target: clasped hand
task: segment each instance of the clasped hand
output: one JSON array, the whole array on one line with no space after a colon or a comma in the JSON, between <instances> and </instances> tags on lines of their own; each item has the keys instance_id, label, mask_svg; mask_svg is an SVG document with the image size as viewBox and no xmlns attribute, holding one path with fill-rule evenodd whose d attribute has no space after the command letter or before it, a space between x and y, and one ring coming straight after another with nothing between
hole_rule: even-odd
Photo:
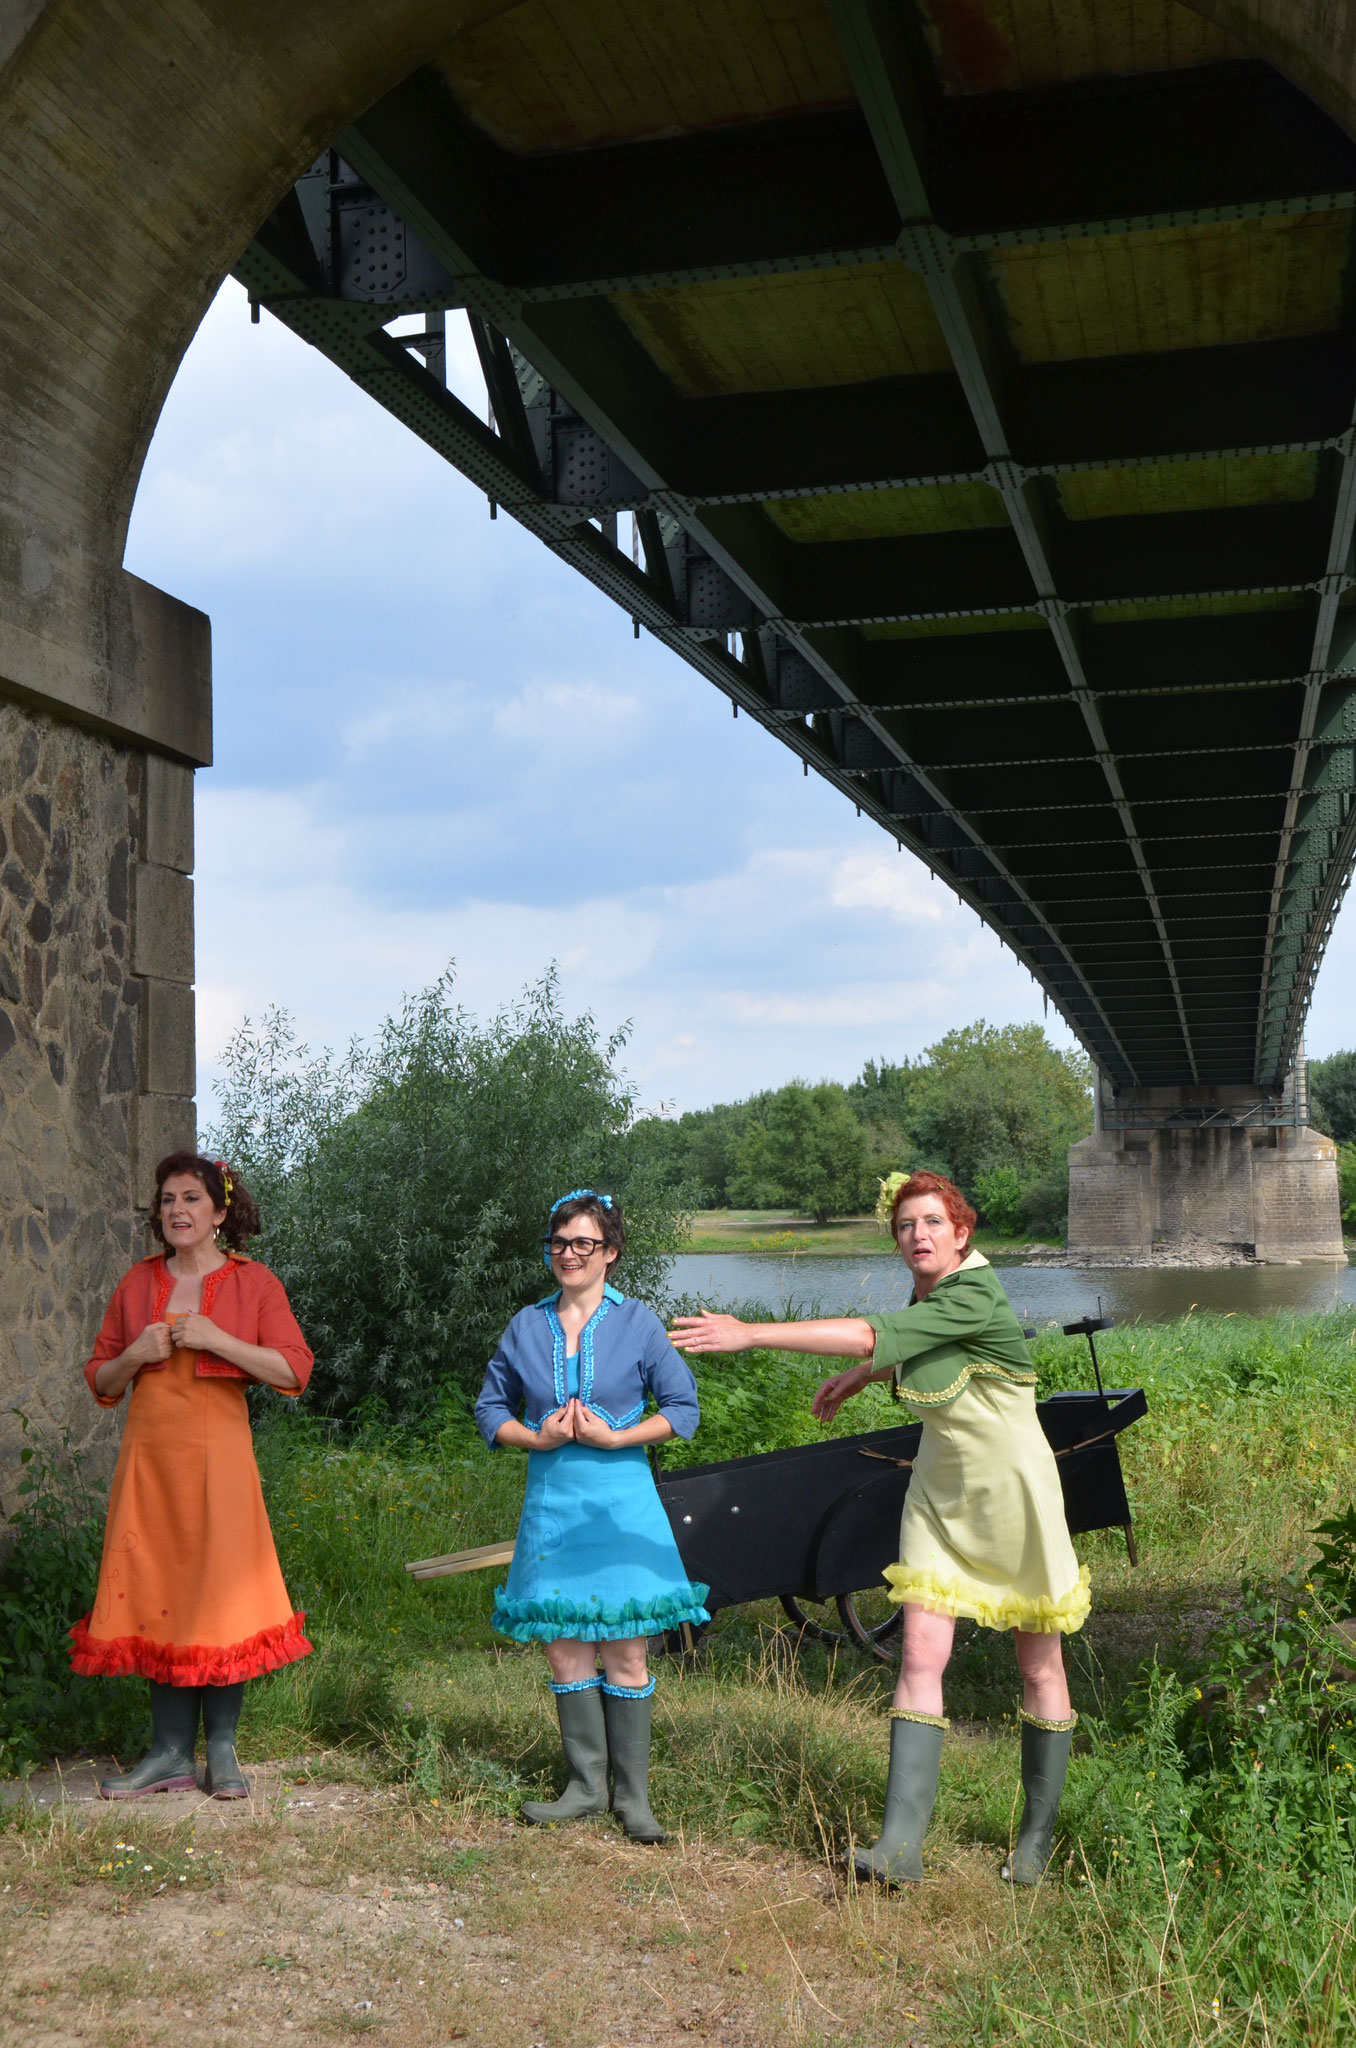
<instances>
[{"instance_id":1,"label":"clasped hand","mask_svg":"<svg viewBox=\"0 0 1356 2048\"><path fill-rule=\"evenodd\" d=\"M537 1446L542 1449L555 1449L570 1441L576 1441L599 1448L615 1447L615 1433L606 1420L575 1397L571 1397L562 1407L542 1419Z\"/></svg>"},{"instance_id":2,"label":"clasped hand","mask_svg":"<svg viewBox=\"0 0 1356 2048\"><path fill-rule=\"evenodd\" d=\"M211 1350L219 1334L214 1323L200 1312L192 1312L171 1325L162 1321L148 1324L126 1355L128 1362L140 1366L167 1362L173 1349Z\"/></svg>"}]
</instances>

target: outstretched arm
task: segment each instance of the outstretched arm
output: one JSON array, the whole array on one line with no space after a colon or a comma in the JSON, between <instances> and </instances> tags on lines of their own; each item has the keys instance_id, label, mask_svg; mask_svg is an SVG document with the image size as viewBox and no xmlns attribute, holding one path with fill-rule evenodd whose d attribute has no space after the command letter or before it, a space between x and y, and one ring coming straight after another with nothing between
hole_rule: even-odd
<instances>
[{"instance_id":1,"label":"outstretched arm","mask_svg":"<svg viewBox=\"0 0 1356 2048\"><path fill-rule=\"evenodd\" d=\"M735 1352L755 1348L779 1349L830 1357L846 1357L862 1361L835 1375L821 1385L812 1402L812 1411L821 1422L829 1423L843 1403L873 1381L891 1378L891 1368L876 1369L873 1362L877 1331L862 1318L822 1318L782 1324L746 1323L734 1317L707 1312L695 1317L675 1317L669 1340L680 1350L690 1352Z\"/></svg>"},{"instance_id":2,"label":"outstretched arm","mask_svg":"<svg viewBox=\"0 0 1356 2048\"><path fill-rule=\"evenodd\" d=\"M874 1355L876 1332L872 1325L860 1317L822 1318L780 1324L742 1321L730 1315L705 1312L697 1316L675 1318L669 1336L676 1349L687 1353L736 1352L757 1348L777 1349L822 1356L870 1360Z\"/></svg>"}]
</instances>

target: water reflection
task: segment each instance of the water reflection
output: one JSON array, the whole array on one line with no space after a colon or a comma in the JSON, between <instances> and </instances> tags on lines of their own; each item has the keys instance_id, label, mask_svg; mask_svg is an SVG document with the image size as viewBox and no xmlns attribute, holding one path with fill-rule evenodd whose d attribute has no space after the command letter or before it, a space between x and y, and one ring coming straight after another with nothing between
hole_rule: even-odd
<instances>
[{"instance_id":1,"label":"water reflection","mask_svg":"<svg viewBox=\"0 0 1356 2048\"><path fill-rule=\"evenodd\" d=\"M1217 1269L1088 1269L1005 1265L1000 1268L1003 1285L1018 1314L1028 1323L1067 1322L1099 1311L1118 1320L1169 1320L1190 1310L1260 1314L1274 1310L1325 1311L1343 1304L1356 1305L1356 1267L1272 1267ZM830 1314L888 1311L906 1306L910 1278L901 1261L886 1257L849 1258L806 1255L785 1259L727 1254L687 1254L670 1261L672 1290L717 1308L756 1301L775 1311Z\"/></svg>"}]
</instances>

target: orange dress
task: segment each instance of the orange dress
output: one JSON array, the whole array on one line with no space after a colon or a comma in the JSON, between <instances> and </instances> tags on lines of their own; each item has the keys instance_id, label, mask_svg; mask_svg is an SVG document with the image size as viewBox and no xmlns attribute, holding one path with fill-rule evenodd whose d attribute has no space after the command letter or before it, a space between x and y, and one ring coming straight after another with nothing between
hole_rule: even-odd
<instances>
[{"instance_id":1,"label":"orange dress","mask_svg":"<svg viewBox=\"0 0 1356 2048\"><path fill-rule=\"evenodd\" d=\"M244 1381L202 1374L197 1352L175 1349L164 1368L137 1373L110 1495L98 1588L92 1612L73 1627L72 1667L81 1675L139 1675L176 1686L223 1685L260 1675L309 1654L302 1613L293 1610L280 1570L253 1451Z\"/></svg>"}]
</instances>

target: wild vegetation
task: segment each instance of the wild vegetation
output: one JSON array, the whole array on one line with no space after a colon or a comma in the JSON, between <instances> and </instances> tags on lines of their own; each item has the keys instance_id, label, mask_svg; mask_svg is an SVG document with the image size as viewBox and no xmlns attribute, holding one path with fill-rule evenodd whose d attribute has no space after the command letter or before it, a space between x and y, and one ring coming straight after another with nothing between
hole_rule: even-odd
<instances>
[{"instance_id":1,"label":"wild vegetation","mask_svg":"<svg viewBox=\"0 0 1356 2048\"><path fill-rule=\"evenodd\" d=\"M1356 1392L1356 1317L1327 1317L1205 1318L1119 1328L1104 1339L1108 1378L1148 1388L1151 1416L1121 1440L1144 1561L1132 1570L1117 1532L1079 1541L1095 1575L1095 1615L1070 1648L1082 1716L1056 1871L1035 1900L999 1894L992 1873L1013 1821L1015 1684L1007 1645L963 1624L947 1698L954 1721L931 1850L936 1886L921 1900L852 1895L843 1888L841 1849L871 1831L884 1785L884 1667L790 1640L774 1607L723 1613L690 1663L667 1663L661 1677L655 1798L682 1836L670 1860L618 1899L654 1947L658 1882L700 1933L703 1981L729 1981L726 1961L698 1909L716 1853L773 1915L841 2026L818 2010L780 1947L741 1931L736 1953L799 2004L801 2040L969 2042L1338 2043L1353 2039L1356 1732L1343 1622L1356 1590L1349 1417ZM285 1569L317 1646L317 1655L251 1688L244 1734L251 1755L310 1759L305 1768L400 1792L401 1835L387 1869L466 1890L448 1859L483 1854L475 1910L513 1920L513 1898L568 1878L570 1839L531 1847L532 1886L505 1824L523 1795L550 1781L557 1758L538 1657L493 1644L484 1576L413 1583L405 1559L506 1536L516 1519L522 1463L482 1448L455 1405L426 1414L417 1426L325 1418L272 1406L259 1427L259 1457ZM70 1492L69 1466L40 1454L2 1592L9 1631L26 1649L2 1671L9 1768L76 1742L130 1749L141 1736L141 1688L122 1680L97 1690L62 1679L60 1629L88 1592L98 1530L99 1497ZM813 1362L757 1353L702 1362L703 1428L695 1446L665 1456L731 1456L809 1437ZM20 1811L0 1845L4 1881L51 1901L77 1882L154 1890L173 1847L167 1836L145 1874L116 1870L110 1841L84 1849L53 1823L37 1844ZM1086 1383L1079 1344L1050 1331L1036 1345L1046 1387ZM881 1426L893 1412L882 1392L845 1411L839 1427ZM373 1842L322 1852L368 1885ZM764 1889L793 1875L787 1897L817 1901L808 1918ZM379 1808L373 1841L391 1841L396 1808Z\"/></svg>"},{"instance_id":2,"label":"wild vegetation","mask_svg":"<svg viewBox=\"0 0 1356 2048\"><path fill-rule=\"evenodd\" d=\"M553 973L484 1025L455 1003L450 974L404 1006L366 1046L354 1043L341 1058L298 1044L290 1017L279 1011L240 1031L226 1049L219 1116L203 1142L231 1159L256 1195L265 1222L256 1252L278 1273L317 1355L310 1404L329 1414L365 1411L404 1420L440 1404L465 1409L499 1333L519 1307L544 1291L541 1241L546 1208L553 1196L579 1184L601 1185L623 1196L628 1226L627 1270L632 1291L648 1298L660 1291L665 1255L676 1248L684 1185L660 1180L631 1136L635 1102L617 1068L625 1033L603 1038L591 1016L565 1018Z\"/></svg>"},{"instance_id":3,"label":"wild vegetation","mask_svg":"<svg viewBox=\"0 0 1356 2048\"><path fill-rule=\"evenodd\" d=\"M696 1191L703 1207L793 1208L818 1218L873 1210L879 1178L896 1169L928 1166L956 1178L990 1225L1004 1233L1058 1233L1067 1212L1067 1150L1093 1127L1087 1058L1052 1046L1038 1025L991 1027L982 1021L947 1034L913 1062L870 1061L852 1084L791 1082L782 1088L678 1117L640 1119L631 1141L666 1185Z\"/></svg>"}]
</instances>

